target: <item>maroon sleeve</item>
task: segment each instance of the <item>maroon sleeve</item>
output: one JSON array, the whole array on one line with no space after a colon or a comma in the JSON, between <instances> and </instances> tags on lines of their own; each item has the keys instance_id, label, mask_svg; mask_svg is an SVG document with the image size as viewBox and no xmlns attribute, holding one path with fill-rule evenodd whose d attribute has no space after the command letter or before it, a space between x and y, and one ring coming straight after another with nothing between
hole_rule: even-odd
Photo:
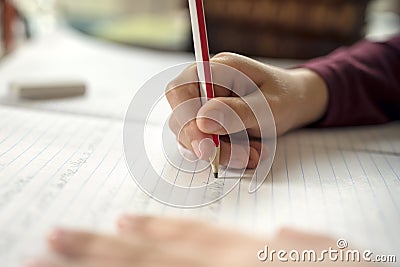
<instances>
[{"instance_id":1,"label":"maroon sleeve","mask_svg":"<svg viewBox=\"0 0 400 267\"><path fill-rule=\"evenodd\" d=\"M400 119L400 35L386 42L373 42L363 41L349 48L340 48L328 56L312 60L300 66L308 68L318 73L325 81L327 85L329 94L329 101L326 113L322 119L314 125L319 127L340 126L378 124Z\"/></svg>"}]
</instances>

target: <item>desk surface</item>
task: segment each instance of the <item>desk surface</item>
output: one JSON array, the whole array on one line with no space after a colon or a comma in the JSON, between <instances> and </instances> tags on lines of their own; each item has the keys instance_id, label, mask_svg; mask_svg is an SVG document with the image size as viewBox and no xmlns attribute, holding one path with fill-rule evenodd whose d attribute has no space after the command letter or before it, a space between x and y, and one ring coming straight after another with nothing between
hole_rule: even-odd
<instances>
[{"instance_id":1,"label":"desk surface","mask_svg":"<svg viewBox=\"0 0 400 267\"><path fill-rule=\"evenodd\" d=\"M0 63L0 103L8 105L12 104L51 110L66 111L73 113L81 113L99 116L122 118L131 99L140 86L154 75L170 67L177 65L194 61L194 55L187 53L164 52L124 46L92 39L81 34L67 29L60 29L60 31L31 42L21 48ZM43 79L67 79L73 77L81 78L89 84L89 91L87 97L52 101L20 102L9 98L7 91L9 83L14 80L26 80L38 78ZM289 66L298 63L297 61L285 60L273 60L263 59L271 64L281 66Z\"/></svg>"}]
</instances>

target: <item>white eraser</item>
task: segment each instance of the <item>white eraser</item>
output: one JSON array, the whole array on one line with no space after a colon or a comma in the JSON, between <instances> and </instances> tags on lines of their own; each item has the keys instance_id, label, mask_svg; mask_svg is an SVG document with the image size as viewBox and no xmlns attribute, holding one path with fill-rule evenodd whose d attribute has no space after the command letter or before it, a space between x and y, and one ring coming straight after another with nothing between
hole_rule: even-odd
<instances>
[{"instance_id":1,"label":"white eraser","mask_svg":"<svg viewBox=\"0 0 400 267\"><path fill-rule=\"evenodd\" d=\"M80 80L34 80L30 81L15 81L11 82L9 87L10 95L16 98L21 98L37 100L46 99L61 98L79 96L85 94L86 90L86 85L84 81Z\"/></svg>"}]
</instances>

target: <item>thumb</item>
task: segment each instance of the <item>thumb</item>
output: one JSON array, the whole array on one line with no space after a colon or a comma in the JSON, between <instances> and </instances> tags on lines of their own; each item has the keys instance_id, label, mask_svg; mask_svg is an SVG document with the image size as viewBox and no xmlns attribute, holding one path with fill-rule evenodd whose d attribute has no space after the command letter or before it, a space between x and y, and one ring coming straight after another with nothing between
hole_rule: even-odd
<instances>
[{"instance_id":1,"label":"thumb","mask_svg":"<svg viewBox=\"0 0 400 267\"><path fill-rule=\"evenodd\" d=\"M218 97L211 100L201 107L198 113L196 122L199 129L205 133L223 135L235 133L248 129L258 127L258 123L250 106L258 106L251 104L251 101L258 101L251 97L247 99L239 97Z\"/></svg>"}]
</instances>

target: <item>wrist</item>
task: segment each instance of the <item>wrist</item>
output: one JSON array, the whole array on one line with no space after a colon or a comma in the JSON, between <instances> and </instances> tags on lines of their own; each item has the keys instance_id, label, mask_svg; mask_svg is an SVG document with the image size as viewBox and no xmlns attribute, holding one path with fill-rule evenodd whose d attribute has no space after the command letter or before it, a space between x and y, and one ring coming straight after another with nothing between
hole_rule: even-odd
<instances>
[{"instance_id":1,"label":"wrist","mask_svg":"<svg viewBox=\"0 0 400 267\"><path fill-rule=\"evenodd\" d=\"M303 68L299 68L290 71L295 83L294 92L297 96L293 115L295 119L293 121L292 129L302 127L316 122L322 118L326 112L328 105L328 98L329 98L327 86L325 82L321 76L315 72L311 70Z\"/></svg>"}]
</instances>

